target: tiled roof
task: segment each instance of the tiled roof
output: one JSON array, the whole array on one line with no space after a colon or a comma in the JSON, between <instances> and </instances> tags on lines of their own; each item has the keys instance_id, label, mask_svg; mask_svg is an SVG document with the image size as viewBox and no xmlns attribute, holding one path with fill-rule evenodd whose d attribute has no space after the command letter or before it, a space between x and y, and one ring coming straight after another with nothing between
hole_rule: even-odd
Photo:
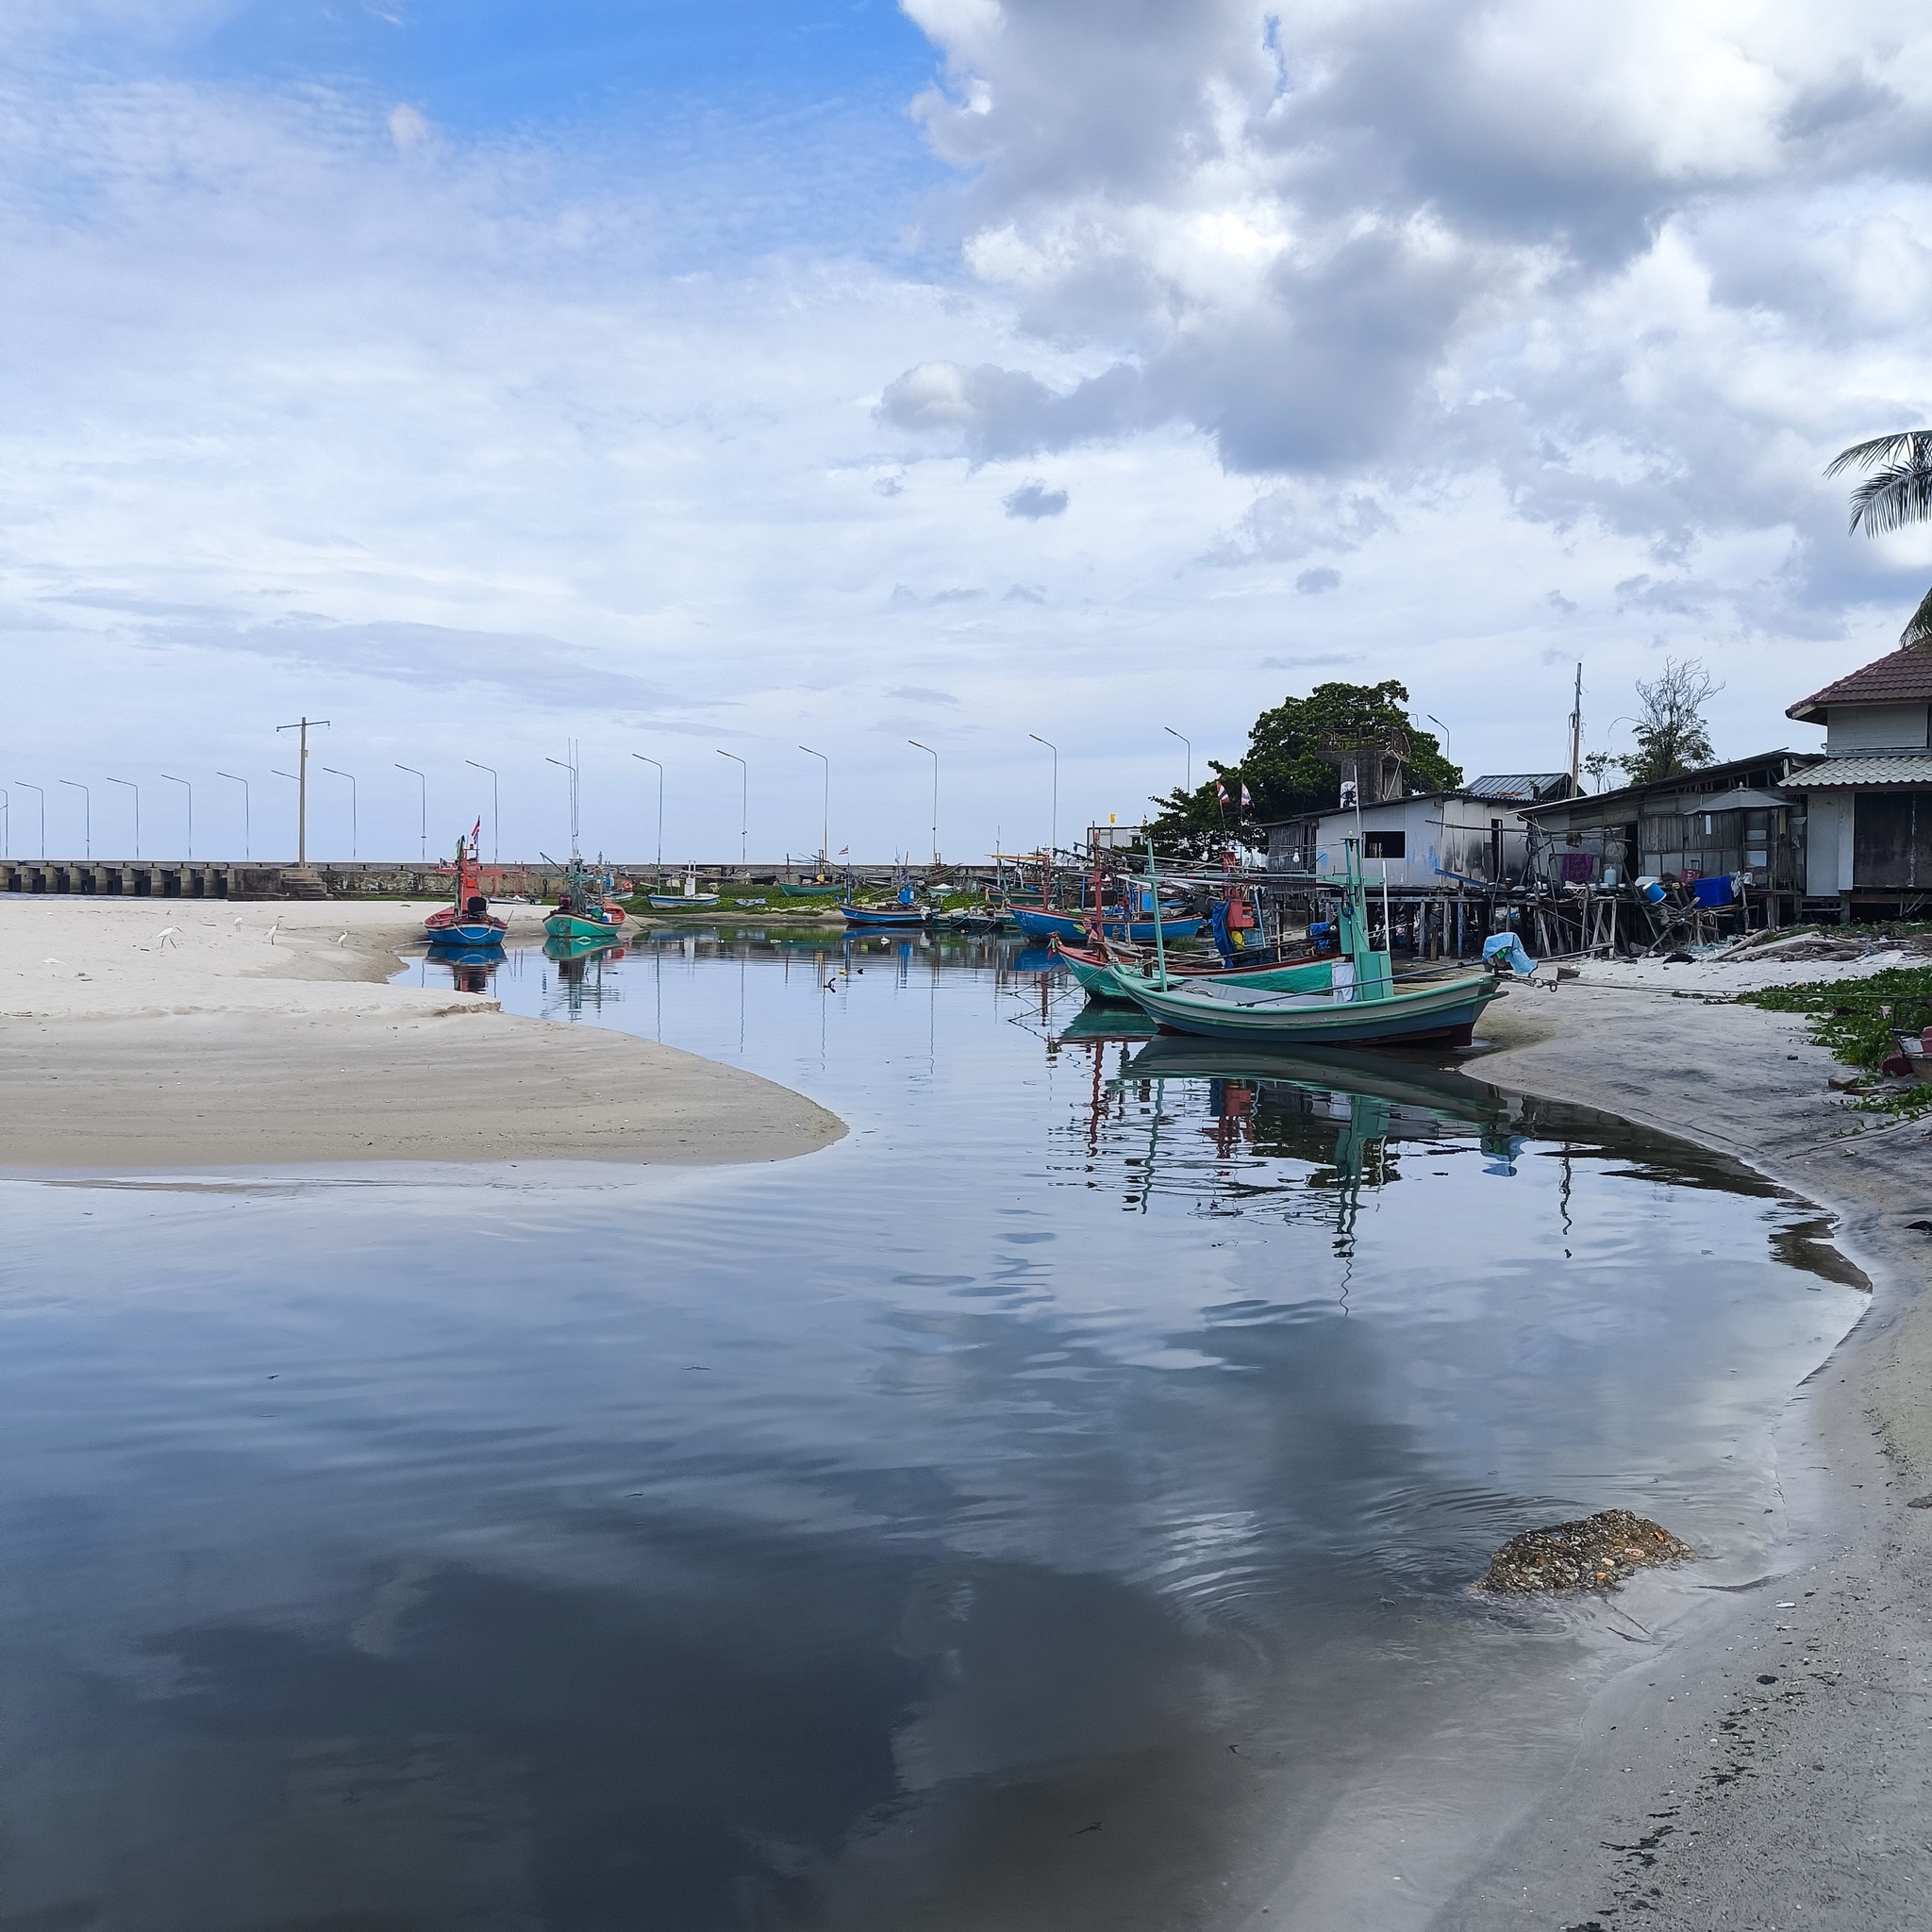
<instances>
[{"instance_id":1,"label":"tiled roof","mask_svg":"<svg viewBox=\"0 0 1932 1932\"><path fill-rule=\"evenodd\" d=\"M1790 708L1786 715L1795 720L1811 721L1828 705L1900 702L1932 702L1932 646L1921 644L1904 647L1857 670Z\"/></svg>"},{"instance_id":2,"label":"tiled roof","mask_svg":"<svg viewBox=\"0 0 1932 1932\"><path fill-rule=\"evenodd\" d=\"M1932 753L1874 753L1829 757L1794 772L1786 782L1790 788L1803 789L1852 787L1870 788L1892 785L1932 786Z\"/></svg>"}]
</instances>

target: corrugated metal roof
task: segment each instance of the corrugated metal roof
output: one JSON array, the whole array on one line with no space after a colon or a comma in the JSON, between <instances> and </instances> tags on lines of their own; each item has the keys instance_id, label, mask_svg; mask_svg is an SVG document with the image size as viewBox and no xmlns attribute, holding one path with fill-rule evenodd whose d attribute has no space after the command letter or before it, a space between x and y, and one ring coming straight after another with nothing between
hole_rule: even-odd
<instances>
[{"instance_id":1,"label":"corrugated metal roof","mask_svg":"<svg viewBox=\"0 0 1932 1932\"><path fill-rule=\"evenodd\" d=\"M1567 773L1519 774L1487 774L1469 781L1461 790L1468 796L1539 800L1550 794L1553 789L1567 782Z\"/></svg>"},{"instance_id":2,"label":"corrugated metal roof","mask_svg":"<svg viewBox=\"0 0 1932 1932\"><path fill-rule=\"evenodd\" d=\"M1853 787L1873 788L1892 785L1932 786L1932 753L1875 753L1825 758L1792 774L1785 782L1795 789Z\"/></svg>"},{"instance_id":3,"label":"corrugated metal roof","mask_svg":"<svg viewBox=\"0 0 1932 1932\"><path fill-rule=\"evenodd\" d=\"M1790 708L1785 715L1796 720L1808 720L1825 707L1840 704L1932 701L1932 648L1918 644L1903 647L1856 671Z\"/></svg>"}]
</instances>

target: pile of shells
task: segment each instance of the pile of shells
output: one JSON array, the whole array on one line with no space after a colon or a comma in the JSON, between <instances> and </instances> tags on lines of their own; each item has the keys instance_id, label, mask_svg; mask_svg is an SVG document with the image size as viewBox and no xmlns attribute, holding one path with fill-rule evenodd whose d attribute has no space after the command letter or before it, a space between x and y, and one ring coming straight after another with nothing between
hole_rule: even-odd
<instances>
[{"instance_id":1,"label":"pile of shells","mask_svg":"<svg viewBox=\"0 0 1932 1932\"><path fill-rule=\"evenodd\" d=\"M1528 1531L1512 1538L1497 1551L1476 1589L1493 1594L1557 1593L1586 1590L1609 1591L1640 1570L1684 1561L1695 1554L1688 1544L1657 1524L1622 1509L1610 1509L1584 1519Z\"/></svg>"}]
</instances>

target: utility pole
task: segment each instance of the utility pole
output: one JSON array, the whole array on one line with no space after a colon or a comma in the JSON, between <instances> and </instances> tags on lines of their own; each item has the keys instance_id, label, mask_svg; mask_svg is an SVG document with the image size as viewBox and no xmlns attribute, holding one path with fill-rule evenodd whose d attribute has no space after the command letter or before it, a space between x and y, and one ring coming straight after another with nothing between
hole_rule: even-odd
<instances>
[{"instance_id":1,"label":"utility pole","mask_svg":"<svg viewBox=\"0 0 1932 1932\"><path fill-rule=\"evenodd\" d=\"M192 787L191 782L166 774L161 774L165 781L183 784L187 793L187 858L192 861Z\"/></svg>"},{"instance_id":2,"label":"utility pole","mask_svg":"<svg viewBox=\"0 0 1932 1932\"><path fill-rule=\"evenodd\" d=\"M1581 683L1583 667L1580 661L1576 667L1574 704L1570 719L1570 749L1569 771L1573 797L1580 791L1582 717L1581 708Z\"/></svg>"},{"instance_id":3,"label":"utility pole","mask_svg":"<svg viewBox=\"0 0 1932 1932\"><path fill-rule=\"evenodd\" d=\"M936 870L940 864L937 824L939 806L940 761L938 752L919 741L908 740L908 743L927 753L934 760L931 838L932 843L932 864Z\"/></svg>"},{"instance_id":4,"label":"utility pole","mask_svg":"<svg viewBox=\"0 0 1932 1932\"><path fill-rule=\"evenodd\" d=\"M827 755L801 744L798 748L808 755L820 758L823 764L822 844L820 857L822 869L829 871L829 760Z\"/></svg>"},{"instance_id":5,"label":"utility pole","mask_svg":"<svg viewBox=\"0 0 1932 1932\"><path fill-rule=\"evenodd\" d=\"M295 724L276 727L278 733L292 729L299 732L298 767L296 777L298 791L298 865L306 866L306 780L308 758L307 732L309 727L328 727L329 721L310 721L304 716Z\"/></svg>"}]
</instances>

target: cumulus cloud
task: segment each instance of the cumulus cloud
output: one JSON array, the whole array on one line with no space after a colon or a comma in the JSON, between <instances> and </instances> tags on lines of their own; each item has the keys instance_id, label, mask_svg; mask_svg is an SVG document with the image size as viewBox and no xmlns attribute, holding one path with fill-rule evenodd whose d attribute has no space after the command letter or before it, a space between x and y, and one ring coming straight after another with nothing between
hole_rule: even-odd
<instances>
[{"instance_id":1,"label":"cumulus cloud","mask_svg":"<svg viewBox=\"0 0 1932 1932\"><path fill-rule=\"evenodd\" d=\"M1919 336L1932 276L1932 27L1869 0L1817 11L1674 0L1581 10L1542 0L1376 0L1281 10L1257 0L1151 8L1088 0L906 0L945 58L944 78L915 108L935 153L959 169L963 264L1063 366L1070 348L1104 361L1072 381L1021 365L921 363L887 390L883 416L984 459L1067 450L1174 423L1210 440L1229 473L1330 482L1408 502L1479 470L1499 480L1516 515L1567 532L1582 525L1642 540L1660 562L1682 564L1717 531L1777 531L1807 564L1781 580L1783 600L1842 593L1808 558L1839 534L1818 468L1842 441L1923 418L1932 387ZM1252 528L1226 546L1224 562L1287 555ZM1887 560L1868 554L1854 567L1874 581Z\"/></svg>"},{"instance_id":2,"label":"cumulus cloud","mask_svg":"<svg viewBox=\"0 0 1932 1932\"><path fill-rule=\"evenodd\" d=\"M1064 489L1050 489L1041 481L1029 480L1005 497L1003 501L1008 517L1035 521L1060 516L1069 506L1069 492Z\"/></svg>"}]
</instances>

